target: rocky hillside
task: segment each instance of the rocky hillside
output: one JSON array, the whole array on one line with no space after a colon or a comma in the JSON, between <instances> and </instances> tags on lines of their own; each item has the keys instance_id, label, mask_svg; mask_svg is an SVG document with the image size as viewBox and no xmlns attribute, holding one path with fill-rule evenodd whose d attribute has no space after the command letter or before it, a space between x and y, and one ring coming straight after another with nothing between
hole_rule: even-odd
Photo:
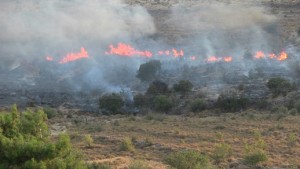
<instances>
[{"instance_id":1,"label":"rocky hillside","mask_svg":"<svg viewBox=\"0 0 300 169\"><path fill-rule=\"evenodd\" d=\"M282 38L282 42L286 44L291 43L300 47L300 0L251 0L253 1L245 0L125 0L129 4L139 4L147 8L152 14L155 19L157 26L158 32L163 34L167 34L178 33L178 30L174 30L174 28L166 26L166 23L171 7L175 5L173 4L184 3L194 7L208 4L217 3L221 3L231 5L253 6L257 6L265 8L265 12L276 16L278 20L279 25L279 33Z\"/></svg>"}]
</instances>

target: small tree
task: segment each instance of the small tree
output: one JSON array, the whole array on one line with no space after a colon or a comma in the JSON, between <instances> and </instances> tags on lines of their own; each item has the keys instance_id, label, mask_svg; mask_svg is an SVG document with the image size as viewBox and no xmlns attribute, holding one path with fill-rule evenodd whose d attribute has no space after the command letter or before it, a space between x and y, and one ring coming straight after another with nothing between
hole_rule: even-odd
<instances>
[{"instance_id":1,"label":"small tree","mask_svg":"<svg viewBox=\"0 0 300 169\"><path fill-rule=\"evenodd\" d=\"M193 86L193 84L188 80L183 80L179 81L179 83L173 85L173 90L177 92L183 93L184 94L190 92Z\"/></svg>"},{"instance_id":2,"label":"small tree","mask_svg":"<svg viewBox=\"0 0 300 169\"><path fill-rule=\"evenodd\" d=\"M200 112L206 109L207 105L202 99L196 99L196 100L192 102L190 106L190 110L193 112Z\"/></svg>"},{"instance_id":3,"label":"small tree","mask_svg":"<svg viewBox=\"0 0 300 169\"><path fill-rule=\"evenodd\" d=\"M279 77L277 77L269 79L268 83L267 81L267 86L272 93L275 97L281 94L284 95L285 95L289 92L292 91L293 87L293 85L287 80L283 78Z\"/></svg>"},{"instance_id":4,"label":"small tree","mask_svg":"<svg viewBox=\"0 0 300 169\"><path fill-rule=\"evenodd\" d=\"M153 60L151 61L150 61L141 65L140 66L136 77L140 79L141 81L145 81L148 82L154 80L161 68L161 62L158 60Z\"/></svg>"},{"instance_id":5,"label":"small tree","mask_svg":"<svg viewBox=\"0 0 300 169\"><path fill-rule=\"evenodd\" d=\"M115 114L116 114L121 112L121 108L124 106L124 102L122 98L119 94L113 93L109 95L106 95L102 96L99 100L99 105L100 109L102 109L106 111L110 114L110 113Z\"/></svg>"}]
</instances>

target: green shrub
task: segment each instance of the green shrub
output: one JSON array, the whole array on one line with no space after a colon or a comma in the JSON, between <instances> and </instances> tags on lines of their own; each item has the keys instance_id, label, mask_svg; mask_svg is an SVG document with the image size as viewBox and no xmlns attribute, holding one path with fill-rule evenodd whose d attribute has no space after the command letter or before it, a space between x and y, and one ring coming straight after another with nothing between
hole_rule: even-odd
<instances>
[{"instance_id":1,"label":"green shrub","mask_svg":"<svg viewBox=\"0 0 300 169\"><path fill-rule=\"evenodd\" d=\"M148 113L145 117L146 120L150 120L161 121L161 122L165 120L166 119L166 115L158 113Z\"/></svg>"},{"instance_id":2,"label":"green shrub","mask_svg":"<svg viewBox=\"0 0 300 169\"><path fill-rule=\"evenodd\" d=\"M261 150L257 150L257 151L252 152L248 154L244 157L244 160L245 164L249 165L254 166L260 163L260 162L264 162L268 160L267 156L265 152L266 151Z\"/></svg>"},{"instance_id":3,"label":"green shrub","mask_svg":"<svg viewBox=\"0 0 300 169\"><path fill-rule=\"evenodd\" d=\"M172 100L166 96L164 95L158 95L160 96L156 96L154 99L154 106L155 110L160 111L168 111L172 108L173 104Z\"/></svg>"},{"instance_id":4,"label":"green shrub","mask_svg":"<svg viewBox=\"0 0 300 169\"><path fill-rule=\"evenodd\" d=\"M140 79L142 81L150 82L151 81L155 79L159 72L161 68L161 62L158 60L153 60L146 63L142 64L141 64L137 73L137 75L136 77Z\"/></svg>"},{"instance_id":5,"label":"green shrub","mask_svg":"<svg viewBox=\"0 0 300 169\"><path fill-rule=\"evenodd\" d=\"M267 86L272 93L274 97L275 97L281 94L284 95L285 95L289 92L292 91L293 87L293 85L287 80L283 78L279 77L277 77L269 79L268 83L267 81Z\"/></svg>"},{"instance_id":6,"label":"green shrub","mask_svg":"<svg viewBox=\"0 0 300 169\"><path fill-rule=\"evenodd\" d=\"M133 161L129 166L128 169L150 169L150 168L144 161L137 160Z\"/></svg>"},{"instance_id":7,"label":"green shrub","mask_svg":"<svg viewBox=\"0 0 300 169\"><path fill-rule=\"evenodd\" d=\"M190 92L192 90L193 84L188 80L183 80L179 81L179 83L173 85L173 90L177 92L183 93L184 94Z\"/></svg>"},{"instance_id":8,"label":"green shrub","mask_svg":"<svg viewBox=\"0 0 300 169\"><path fill-rule=\"evenodd\" d=\"M169 93L168 85L165 83L161 81L155 80L157 81L154 81L152 82L147 90L146 94L151 95L165 94Z\"/></svg>"},{"instance_id":9,"label":"green shrub","mask_svg":"<svg viewBox=\"0 0 300 169\"><path fill-rule=\"evenodd\" d=\"M91 147L94 141L92 137L90 136L92 135L85 135L84 138L84 142L86 146L87 147Z\"/></svg>"},{"instance_id":10,"label":"green shrub","mask_svg":"<svg viewBox=\"0 0 300 169\"><path fill-rule=\"evenodd\" d=\"M43 109L45 110L44 111L46 114L48 119L50 119L58 115L58 111L56 109L48 107L47 107Z\"/></svg>"},{"instance_id":11,"label":"green shrub","mask_svg":"<svg viewBox=\"0 0 300 169\"><path fill-rule=\"evenodd\" d=\"M298 110L296 108L292 108L294 109L289 110L289 114L294 115L294 116L298 114Z\"/></svg>"},{"instance_id":12,"label":"green shrub","mask_svg":"<svg viewBox=\"0 0 300 169\"><path fill-rule=\"evenodd\" d=\"M212 167L210 163L209 159L206 155L202 155L202 154L196 151L192 150L184 150L186 151L177 152L170 155L165 159L165 162L172 167L178 169L209 169Z\"/></svg>"},{"instance_id":13,"label":"green shrub","mask_svg":"<svg viewBox=\"0 0 300 169\"><path fill-rule=\"evenodd\" d=\"M148 106L150 101L149 102L149 97L145 95L141 94L137 94L139 95L134 96L134 103L136 107L144 107Z\"/></svg>"},{"instance_id":14,"label":"green shrub","mask_svg":"<svg viewBox=\"0 0 300 169\"><path fill-rule=\"evenodd\" d=\"M216 106L222 110L224 111L231 112L242 111L240 110L245 109L247 108L249 104L249 100L246 98L234 96L230 96L220 95L216 103Z\"/></svg>"},{"instance_id":15,"label":"green shrub","mask_svg":"<svg viewBox=\"0 0 300 169\"><path fill-rule=\"evenodd\" d=\"M99 100L99 105L100 109L103 109L108 114L117 114L121 112L121 108L124 106L124 102L122 98L119 94L113 93L109 95L106 95L102 96Z\"/></svg>"},{"instance_id":16,"label":"green shrub","mask_svg":"<svg viewBox=\"0 0 300 169\"><path fill-rule=\"evenodd\" d=\"M134 144L133 144L131 139L130 138L126 138L124 139L123 139L119 147L120 151L126 151L135 152L135 148Z\"/></svg>"},{"instance_id":17,"label":"green shrub","mask_svg":"<svg viewBox=\"0 0 300 169\"><path fill-rule=\"evenodd\" d=\"M62 134L56 142L50 139L50 135L47 124L47 118L45 113L41 110L33 111L29 109L27 111L20 113L14 105L11 112L1 112L0 115L0 168L10 168L19 169L44 168L62 168L69 169L76 168L80 169L86 167L79 154L72 147L69 136Z\"/></svg>"},{"instance_id":18,"label":"green shrub","mask_svg":"<svg viewBox=\"0 0 300 169\"><path fill-rule=\"evenodd\" d=\"M221 143L216 145L213 151L212 157L215 161L216 164L217 162L217 164L225 160L232 155L232 149L230 145L223 143Z\"/></svg>"},{"instance_id":19,"label":"green shrub","mask_svg":"<svg viewBox=\"0 0 300 169\"><path fill-rule=\"evenodd\" d=\"M196 100L192 102L190 106L190 110L193 112L200 112L206 109L207 108L207 104L201 99L196 99Z\"/></svg>"}]
</instances>

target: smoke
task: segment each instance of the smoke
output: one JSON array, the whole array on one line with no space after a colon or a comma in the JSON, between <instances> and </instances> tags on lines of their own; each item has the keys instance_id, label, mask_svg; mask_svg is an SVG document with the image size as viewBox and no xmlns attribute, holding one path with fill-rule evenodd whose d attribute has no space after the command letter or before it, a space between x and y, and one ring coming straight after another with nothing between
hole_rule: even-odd
<instances>
[{"instance_id":1,"label":"smoke","mask_svg":"<svg viewBox=\"0 0 300 169\"><path fill-rule=\"evenodd\" d=\"M208 55L216 55L220 53L225 54L235 54L239 55L243 54L246 50L250 51L265 50L272 50L277 48L281 45L279 36L277 30L277 20L274 15L268 14L270 12L262 7L253 6L235 5L220 3L215 2L215 3L196 5L191 6L187 4L178 4L173 6L172 11L172 16L166 23L172 26L169 26L181 32L186 32L189 40L188 46L196 46L192 44L199 44L198 49Z\"/></svg>"},{"instance_id":2,"label":"smoke","mask_svg":"<svg viewBox=\"0 0 300 169\"><path fill-rule=\"evenodd\" d=\"M57 0L39 1L35 0L21 1L6 1L0 1L0 44L1 42L0 54L1 60L12 60L15 62L19 60L27 60L44 59L44 56L49 55L56 57L61 57L67 52L79 50L81 46L88 46L96 54L108 44L112 42L116 39L125 39L130 40L151 34L155 32L155 28L151 17L144 8L137 6L129 6L118 0L103 1L101 0L90 0L86 1L78 0L61 1Z\"/></svg>"}]
</instances>

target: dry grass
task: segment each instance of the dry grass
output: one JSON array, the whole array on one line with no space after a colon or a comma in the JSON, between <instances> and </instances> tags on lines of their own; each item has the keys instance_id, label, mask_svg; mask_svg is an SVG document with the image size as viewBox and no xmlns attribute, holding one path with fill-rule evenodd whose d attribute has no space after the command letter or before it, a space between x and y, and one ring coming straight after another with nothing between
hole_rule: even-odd
<instances>
[{"instance_id":1,"label":"dry grass","mask_svg":"<svg viewBox=\"0 0 300 169\"><path fill-rule=\"evenodd\" d=\"M244 142L250 143L255 141L255 131L259 131L266 143L266 152L268 156L268 161L262 164L265 166L271 166L284 167L294 165L300 165L300 146L299 142L300 122L300 116L288 116L278 119L276 114L273 115L260 113L250 114L246 112L241 114L226 114L216 117L207 117L203 118L195 117L171 116L165 116L163 120L150 120L145 117L135 117L135 120L125 116L95 116L84 122L75 124L72 119L81 115L76 115L71 118L65 118L64 121L60 119L60 123L72 122L72 126L68 126L68 132L76 136L73 140L74 144L81 149L85 155L87 161L94 162L107 162L115 168L126 168L134 160L142 160L148 163L151 168L166 168L163 159L169 154L174 151L185 149L192 149L209 154L213 153L215 145L219 143L226 143L232 147L232 157L221 164L223 166L227 166L233 163L241 163L244 155ZM128 151L119 151L119 146L124 138L131 138L136 148L134 152ZM86 148L81 139L89 133L94 139L93 148ZM101 126L101 130L95 130L91 131L90 128L97 128L94 126ZM292 141L294 146L290 148L291 137L291 133L293 133Z\"/></svg>"}]
</instances>

